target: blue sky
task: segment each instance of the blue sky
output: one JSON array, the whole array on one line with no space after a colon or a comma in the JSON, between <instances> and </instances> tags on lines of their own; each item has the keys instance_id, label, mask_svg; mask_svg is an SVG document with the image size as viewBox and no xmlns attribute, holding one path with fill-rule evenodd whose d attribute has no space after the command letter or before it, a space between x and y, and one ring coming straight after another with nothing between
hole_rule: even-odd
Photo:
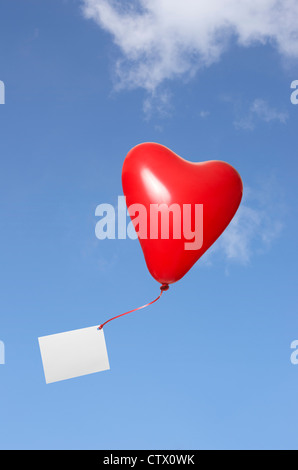
<instances>
[{"instance_id":1,"label":"blue sky","mask_svg":"<svg viewBox=\"0 0 298 470\"><path fill-rule=\"evenodd\" d=\"M243 3L243 10L225 9L234 34L226 30L214 39L209 33L215 26L220 32L228 19L217 10L192 10L195 4L190 0L183 19L173 5L170 16L167 2L143 2L150 10L111 10L105 1L2 0L0 10L0 78L6 85L6 104L0 106L1 206L0 229L1 253L0 340L5 343L6 365L0 365L0 447L4 449L278 449L298 449L297 420L298 367L290 363L290 343L298 338L297 291L297 151L298 107L290 103L291 82L298 79L298 45L295 41L295 3L289 0L277 23L275 2L260 2L252 18ZM190 161L223 160L233 164L244 180L244 199L237 217L226 233L183 279L176 284L153 307L108 324L105 330L111 371L46 386L36 337L99 324L111 316L144 304L158 295L159 286L149 275L137 240L97 240L95 236L95 207L102 202L114 204L122 193L121 170L126 153L136 144L148 141L159 142ZM202 21L196 29L189 23L195 12Z\"/></svg>"}]
</instances>

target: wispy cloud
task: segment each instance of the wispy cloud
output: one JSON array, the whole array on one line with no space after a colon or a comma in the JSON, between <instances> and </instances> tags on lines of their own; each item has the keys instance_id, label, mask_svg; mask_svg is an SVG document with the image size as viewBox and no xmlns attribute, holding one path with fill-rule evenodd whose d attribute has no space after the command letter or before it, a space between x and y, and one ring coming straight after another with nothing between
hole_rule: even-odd
<instances>
[{"instance_id":1,"label":"wispy cloud","mask_svg":"<svg viewBox=\"0 0 298 470\"><path fill-rule=\"evenodd\" d=\"M232 39L237 41L240 46L247 47L257 43L264 44L272 44L284 57L298 58L298 0L210 0L206 2L195 0L136 0L127 2L123 0L82 0L84 17L95 20L99 26L111 34L115 43L119 47L120 55L115 67L118 88L133 88L140 87L153 94L159 86L169 79L194 76L200 68L209 66L220 59L223 53L228 49Z\"/></svg>"},{"instance_id":2,"label":"wispy cloud","mask_svg":"<svg viewBox=\"0 0 298 470\"><path fill-rule=\"evenodd\" d=\"M278 213L274 217L263 209L255 208L243 205L239 210L235 218L222 237L219 243L220 248L228 260L234 260L244 264L248 264L254 254L264 251L270 248L273 242L280 234L283 227L283 223Z\"/></svg>"},{"instance_id":3,"label":"wispy cloud","mask_svg":"<svg viewBox=\"0 0 298 470\"><path fill-rule=\"evenodd\" d=\"M207 111L201 110L203 111L200 111L199 115L202 119L206 119L209 115L210 117L210 113L211 112Z\"/></svg>"},{"instance_id":4,"label":"wispy cloud","mask_svg":"<svg viewBox=\"0 0 298 470\"><path fill-rule=\"evenodd\" d=\"M235 127L247 130L253 130L258 122L261 121L268 123L274 121L276 121L285 124L288 118L288 114L286 112L278 110L269 105L265 100L261 99L256 99L250 106L247 114L246 115L236 119L234 122Z\"/></svg>"},{"instance_id":5,"label":"wispy cloud","mask_svg":"<svg viewBox=\"0 0 298 470\"><path fill-rule=\"evenodd\" d=\"M278 239L282 232L284 224L285 209L282 202L282 198L277 181L273 178L269 178L258 188L245 187L244 200L239 209L236 215L227 229L213 246L210 251L204 255L203 263L210 264L214 256L221 256L228 262L235 262L245 265L250 263L253 256L265 252L271 248L273 243Z\"/></svg>"},{"instance_id":6,"label":"wispy cloud","mask_svg":"<svg viewBox=\"0 0 298 470\"><path fill-rule=\"evenodd\" d=\"M153 113L157 113L161 117L168 117L172 109L171 104L171 95L168 90L164 90L157 93L155 92L146 97L143 103L143 110L145 115L147 119L150 119Z\"/></svg>"}]
</instances>

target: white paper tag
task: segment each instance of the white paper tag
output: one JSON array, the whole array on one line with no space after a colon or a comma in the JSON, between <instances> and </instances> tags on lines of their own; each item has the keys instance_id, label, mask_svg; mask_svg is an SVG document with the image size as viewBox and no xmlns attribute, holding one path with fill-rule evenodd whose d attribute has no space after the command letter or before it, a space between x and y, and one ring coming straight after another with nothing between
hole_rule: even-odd
<instances>
[{"instance_id":1,"label":"white paper tag","mask_svg":"<svg viewBox=\"0 0 298 470\"><path fill-rule=\"evenodd\" d=\"M45 377L47 384L110 369L103 329L99 331L97 326L86 328L38 338L42 359Z\"/></svg>"}]
</instances>

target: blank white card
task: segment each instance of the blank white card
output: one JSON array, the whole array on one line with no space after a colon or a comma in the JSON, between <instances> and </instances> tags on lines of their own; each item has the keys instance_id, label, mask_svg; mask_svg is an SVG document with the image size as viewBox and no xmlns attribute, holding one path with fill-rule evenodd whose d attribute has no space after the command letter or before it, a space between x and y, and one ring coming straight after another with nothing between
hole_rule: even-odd
<instances>
[{"instance_id":1,"label":"blank white card","mask_svg":"<svg viewBox=\"0 0 298 470\"><path fill-rule=\"evenodd\" d=\"M103 330L100 330L96 327L85 328L38 338L42 359L46 383L51 383L106 370L110 369L104 334Z\"/></svg>"}]
</instances>

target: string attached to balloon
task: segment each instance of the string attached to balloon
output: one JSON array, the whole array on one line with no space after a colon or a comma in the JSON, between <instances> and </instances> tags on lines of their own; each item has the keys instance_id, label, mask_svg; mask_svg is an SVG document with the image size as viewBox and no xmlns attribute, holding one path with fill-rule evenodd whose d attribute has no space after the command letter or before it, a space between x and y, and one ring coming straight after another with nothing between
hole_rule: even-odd
<instances>
[{"instance_id":1,"label":"string attached to balloon","mask_svg":"<svg viewBox=\"0 0 298 470\"><path fill-rule=\"evenodd\" d=\"M123 316L129 314L147 307L151 305L160 299L163 293L169 289L169 287L167 284L163 284L160 288L160 294L157 298L150 302L142 306L124 313L117 316L113 317L102 324L98 327L98 330L102 330L105 325L113 320L114 320Z\"/></svg>"},{"instance_id":2,"label":"string attached to balloon","mask_svg":"<svg viewBox=\"0 0 298 470\"><path fill-rule=\"evenodd\" d=\"M197 163L186 161L166 147L156 143L149 142L138 145L129 151L125 159L122 171L122 185L129 214L136 232L140 231L140 217L135 217L136 207L141 205L146 215L146 223L142 228L150 226L150 236L138 236L148 269L155 280L161 284L161 293L157 298L147 304L114 317L99 326L97 330L102 330L105 325L115 319L147 307L159 300L163 292L169 289L169 285L181 279L224 231L234 216L238 208L242 197L243 185L239 174L230 164L220 161L213 161ZM161 214L161 220L168 220L168 235L172 232L173 236L157 236L154 232L156 221L158 226L158 214L154 222L154 211L155 207ZM179 216L168 217L174 205L180 209ZM195 231L191 233L194 242L185 233L187 222L190 229L195 227ZM191 211L187 212L186 207L194 208L195 216ZM183 235L180 227L183 216ZM204 219L204 237L203 234L203 217ZM149 223L147 217L150 213ZM174 200L175 204L171 205Z\"/></svg>"}]
</instances>

